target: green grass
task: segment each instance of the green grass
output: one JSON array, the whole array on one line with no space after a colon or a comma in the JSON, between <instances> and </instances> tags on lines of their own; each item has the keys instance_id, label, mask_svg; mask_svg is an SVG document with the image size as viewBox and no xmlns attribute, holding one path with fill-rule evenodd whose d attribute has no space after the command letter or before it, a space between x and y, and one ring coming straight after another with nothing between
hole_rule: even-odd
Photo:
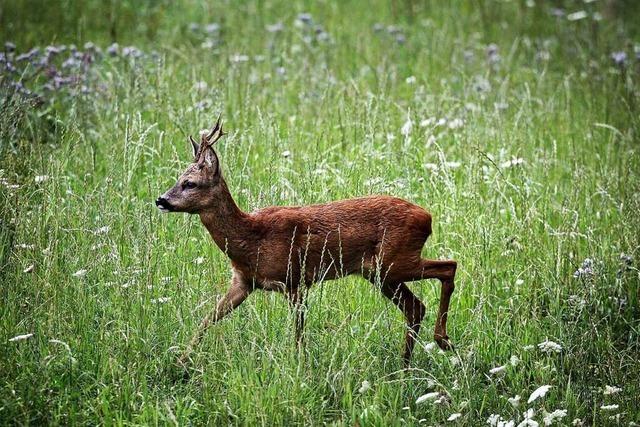
<instances>
[{"instance_id":1,"label":"green grass","mask_svg":"<svg viewBox=\"0 0 640 427\"><path fill-rule=\"evenodd\" d=\"M542 426L543 410L567 409L564 425L579 417L589 426L640 423L639 215L640 207L639 107L637 6L631 3L564 1L567 14L585 9L589 17L575 21L550 15L550 6L511 1L463 2L321 2L306 8L302 2L208 3L187 0L170 2L18 2L2 5L0 41L14 40L21 52L53 42L134 45L160 59L105 58L91 66L90 94L53 96L39 106L5 88L10 76L2 72L0 138L0 424L235 424L440 425L453 413L461 413L460 425L483 425L492 413L518 424L529 407ZM211 328L195 356L196 371L188 382L177 380L173 360L231 280L228 259L213 243L196 216L159 214L153 204L191 160L186 136L210 125L221 111L229 134L219 145L224 174L239 205L246 210L271 205L307 204L376 193L399 195L428 209L434 215L434 232L424 249L424 257L457 259L459 267L448 327L456 352L428 351L440 289L437 282L425 281L410 285L429 308L410 371L402 372L403 318L367 281L354 277L315 285L310 294L305 347L298 353L294 344L292 315L282 295L256 292L228 318ZM297 13L307 11L330 34L331 42L304 41L314 31L293 26ZM202 48L204 37L189 31L189 22L222 24L218 47ZM391 35L371 29L376 22L401 27L407 42L399 45ZM433 390L447 395L446 403L414 403L418 397ZM585 258L596 260L593 276L572 277ZM553 386L544 398L527 405L530 393L544 384ZM536 346L547 339L562 345L560 353L546 354ZM609 54L625 49L628 65L616 67ZM491 65L486 50L489 43L496 43L501 60ZM269 34L264 26L282 21L284 32ZM45 82L41 75L26 83L35 91ZM503 376L490 375L489 369L507 364ZM400 132L408 118L414 123L408 137ZM623 388L615 395L602 394L606 385ZM29 332L34 336L18 342L8 339ZM517 410L506 399L523 396ZM248 55L248 62L234 62L233 55ZM628 266L620 259L622 252L633 258ZM439 127L429 118L448 120ZM364 380L371 389L359 392ZM193 88L201 80L208 89Z\"/></svg>"}]
</instances>

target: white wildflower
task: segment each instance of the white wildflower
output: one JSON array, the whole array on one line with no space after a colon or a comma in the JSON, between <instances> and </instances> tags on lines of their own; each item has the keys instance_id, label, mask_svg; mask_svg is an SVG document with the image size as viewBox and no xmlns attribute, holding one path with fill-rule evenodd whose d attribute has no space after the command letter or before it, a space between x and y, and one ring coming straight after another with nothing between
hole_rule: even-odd
<instances>
[{"instance_id":1,"label":"white wildflower","mask_svg":"<svg viewBox=\"0 0 640 427\"><path fill-rule=\"evenodd\" d=\"M553 424L556 420L560 420L567 416L567 410L565 410L557 409L550 413L545 413L544 416L543 421L545 426L549 426Z\"/></svg>"},{"instance_id":2,"label":"white wildflower","mask_svg":"<svg viewBox=\"0 0 640 427\"><path fill-rule=\"evenodd\" d=\"M460 413L452 413L447 419L447 421L454 421L461 417L463 415Z\"/></svg>"},{"instance_id":3,"label":"white wildflower","mask_svg":"<svg viewBox=\"0 0 640 427\"><path fill-rule=\"evenodd\" d=\"M152 299L151 302L154 304L163 304L168 302L172 299L169 297L160 297L156 299Z\"/></svg>"},{"instance_id":4,"label":"white wildflower","mask_svg":"<svg viewBox=\"0 0 640 427\"><path fill-rule=\"evenodd\" d=\"M572 422L572 425L575 426L580 426L584 425L584 424L583 420L579 418L575 418Z\"/></svg>"},{"instance_id":5,"label":"white wildflower","mask_svg":"<svg viewBox=\"0 0 640 427\"><path fill-rule=\"evenodd\" d=\"M517 427L538 427L539 425L539 423L532 419L526 418L524 420L519 423Z\"/></svg>"},{"instance_id":6,"label":"white wildflower","mask_svg":"<svg viewBox=\"0 0 640 427\"><path fill-rule=\"evenodd\" d=\"M235 63L247 62L249 59L250 58L246 55L240 54L235 54L230 57L230 62Z\"/></svg>"},{"instance_id":7,"label":"white wildflower","mask_svg":"<svg viewBox=\"0 0 640 427\"><path fill-rule=\"evenodd\" d=\"M498 414L491 414L487 420L487 421L485 422L491 426L497 426L498 422L500 422L501 418Z\"/></svg>"},{"instance_id":8,"label":"white wildflower","mask_svg":"<svg viewBox=\"0 0 640 427\"><path fill-rule=\"evenodd\" d=\"M520 359L515 355L512 355L510 359L510 364L514 367L515 367L520 363Z\"/></svg>"},{"instance_id":9,"label":"white wildflower","mask_svg":"<svg viewBox=\"0 0 640 427\"><path fill-rule=\"evenodd\" d=\"M526 351L530 351L534 349L536 347L533 345L525 345L524 347L523 345L523 350Z\"/></svg>"},{"instance_id":10,"label":"white wildflower","mask_svg":"<svg viewBox=\"0 0 640 427\"><path fill-rule=\"evenodd\" d=\"M618 404L612 404L608 405L603 405L599 408L606 411L611 411L616 410L620 407L619 406Z\"/></svg>"},{"instance_id":11,"label":"white wildflower","mask_svg":"<svg viewBox=\"0 0 640 427\"><path fill-rule=\"evenodd\" d=\"M406 137L408 137L412 131L413 123L410 118L407 118L407 120L404 124L401 129L401 134Z\"/></svg>"},{"instance_id":12,"label":"white wildflower","mask_svg":"<svg viewBox=\"0 0 640 427\"><path fill-rule=\"evenodd\" d=\"M25 340L30 338L34 336L34 334L33 333L30 333L21 335L14 336L14 337L9 339L8 342L15 342Z\"/></svg>"},{"instance_id":13,"label":"white wildflower","mask_svg":"<svg viewBox=\"0 0 640 427\"><path fill-rule=\"evenodd\" d=\"M520 395L516 395L516 396L509 398L508 397L508 401L514 408L518 408L520 404L521 397Z\"/></svg>"},{"instance_id":14,"label":"white wildflower","mask_svg":"<svg viewBox=\"0 0 640 427\"><path fill-rule=\"evenodd\" d=\"M490 374L495 375L502 375L505 373L506 369L506 365L502 365L491 369L489 371Z\"/></svg>"},{"instance_id":15,"label":"white wildflower","mask_svg":"<svg viewBox=\"0 0 640 427\"><path fill-rule=\"evenodd\" d=\"M448 404L449 402L449 400L447 396L443 394L441 394L433 403L437 405L441 405Z\"/></svg>"},{"instance_id":16,"label":"white wildflower","mask_svg":"<svg viewBox=\"0 0 640 427\"><path fill-rule=\"evenodd\" d=\"M32 264L30 265L23 270L23 273L29 273L33 272L35 267L34 268L34 264Z\"/></svg>"},{"instance_id":17,"label":"white wildflower","mask_svg":"<svg viewBox=\"0 0 640 427\"><path fill-rule=\"evenodd\" d=\"M434 401L440 396L440 392L431 392L426 394L425 394L417 398L415 403L418 405L428 401Z\"/></svg>"},{"instance_id":18,"label":"white wildflower","mask_svg":"<svg viewBox=\"0 0 640 427\"><path fill-rule=\"evenodd\" d=\"M425 344L424 348L427 353L433 352L433 351L437 350L438 347L436 343L434 342L430 342L426 344Z\"/></svg>"},{"instance_id":19,"label":"white wildflower","mask_svg":"<svg viewBox=\"0 0 640 427\"><path fill-rule=\"evenodd\" d=\"M500 166L503 168L508 168L521 165L524 164L524 159L520 158L513 157L512 159L501 163Z\"/></svg>"},{"instance_id":20,"label":"white wildflower","mask_svg":"<svg viewBox=\"0 0 640 427\"><path fill-rule=\"evenodd\" d=\"M567 19L570 21L576 21L581 20L587 17L589 15L583 10L581 10L567 15Z\"/></svg>"},{"instance_id":21,"label":"white wildflower","mask_svg":"<svg viewBox=\"0 0 640 427\"><path fill-rule=\"evenodd\" d=\"M523 413L523 417L526 419L530 419L534 417L535 415L535 411L533 408L529 408Z\"/></svg>"},{"instance_id":22,"label":"white wildflower","mask_svg":"<svg viewBox=\"0 0 640 427\"><path fill-rule=\"evenodd\" d=\"M16 245L16 248L23 249L35 249L35 245L31 244L30 244L21 243Z\"/></svg>"},{"instance_id":23,"label":"white wildflower","mask_svg":"<svg viewBox=\"0 0 640 427\"><path fill-rule=\"evenodd\" d=\"M48 180L49 178L49 176L47 175L38 175L34 177L35 183L42 183Z\"/></svg>"},{"instance_id":24,"label":"white wildflower","mask_svg":"<svg viewBox=\"0 0 640 427\"><path fill-rule=\"evenodd\" d=\"M370 390L371 386L370 382L368 380L364 380L361 385L358 391L360 393L364 393Z\"/></svg>"},{"instance_id":25,"label":"white wildflower","mask_svg":"<svg viewBox=\"0 0 640 427\"><path fill-rule=\"evenodd\" d=\"M450 121L449 121L448 125L449 129L453 129L452 130L460 128L464 126L464 122L462 119L456 118Z\"/></svg>"},{"instance_id":26,"label":"white wildflower","mask_svg":"<svg viewBox=\"0 0 640 427\"><path fill-rule=\"evenodd\" d=\"M71 349L69 345L65 342L57 339L51 339L50 338L49 343L62 345L69 353L71 353Z\"/></svg>"},{"instance_id":27,"label":"white wildflower","mask_svg":"<svg viewBox=\"0 0 640 427\"><path fill-rule=\"evenodd\" d=\"M496 414L492 414L487 420L486 423L493 427L514 427L515 423L513 420L506 420L504 419L500 416Z\"/></svg>"},{"instance_id":28,"label":"white wildflower","mask_svg":"<svg viewBox=\"0 0 640 427\"><path fill-rule=\"evenodd\" d=\"M205 258L201 256L197 258L194 261L194 262L196 265L200 265L204 263L205 259Z\"/></svg>"},{"instance_id":29,"label":"white wildflower","mask_svg":"<svg viewBox=\"0 0 640 427\"><path fill-rule=\"evenodd\" d=\"M430 126L434 124L436 120L436 119L432 117L430 118L424 119L420 121L419 126L421 127L425 127Z\"/></svg>"},{"instance_id":30,"label":"white wildflower","mask_svg":"<svg viewBox=\"0 0 640 427\"><path fill-rule=\"evenodd\" d=\"M623 390L620 388L619 387L606 385L604 390L603 393L605 395L613 395L618 393Z\"/></svg>"},{"instance_id":31,"label":"white wildflower","mask_svg":"<svg viewBox=\"0 0 640 427\"><path fill-rule=\"evenodd\" d=\"M538 344L538 348L544 353L560 353L562 350L562 346L559 344L553 341L546 340L543 342Z\"/></svg>"},{"instance_id":32,"label":"white wildflower","mask_svg":"<svg viewBox=\"0 0 640 427\"><path fill-rule=\"evenodd\" d=\"M110 226L102 226L94 231L94 234L97 235L107 234L110 230Z\"/></svg>"},{"instance_id":33,"label":"white wildflower","mask_svg":"<svg viewBox=\"0 0 640 427\"><path fill-rule=\"evenodd\" d=\"M198 81L194 83L193 88L194 90L199 91L206 91L208 88L208 84L204 81Z\"/></svg>"},{"instance_id":34,"label":"white wildflower","mask_svg":"<svg viewBox=\"0 0 640 427\"><path fill-rule=\"evenodd\" d=\"M517 279L515 282L516 285L519 286L524 284L524 280L521 279Z\"/></svg>"},{"instance_id":35,"label":"white wildflower","mask_svg":"<svg viewBox=\"0 0 640 427\"><path fill-rule=\"evenodd\" d=\"M88 270L84 269L81 269L72 274L73 278L74 277L80 278L83 277L87 274Z\"/></svg>"},{"instance_id":36,"label":"white wildflower","mask_svg":"<svg viewBox=\"0 0 640 427\"><path fill-rule=\"evenodd\" d=\"M527 402L527 403L531 403L540 398L544 397L548 391L549 391L552 386L548 385L544 385L534 390L536 391L532 392Z\"/></svg>"},{"instance_id":37,"label":"white wildflower","mask_svg":"<svg viewBox=\"0 0 640 427\"><path fill-rule=\"evenodd\" d=\"M407 84L415 84L417 80L415 76L411 76L407 77L405 81L406 81Z\"/></svg>"},{"instance_id":38,"label":"white wildflower","mask_svg":"<svg viewBox=\"0 0 640 427\"><path fill-rule=\"evenodd\" d=\"M289 158L291 156L291 152L288 150L286 150L282 152L282 156L285 158Z\"/></svg>"},{"instance_id":39,"label":"white wildflower","mask_svg":"<svg viewBox=\"0 0 640 427\"><path fill-rule=\"evenodd\" d=\"M446 162L445 164L448 168L455 169L460 167L461 166L461 162L451 161L450 162Z\"/></svg>"}]
</instances>

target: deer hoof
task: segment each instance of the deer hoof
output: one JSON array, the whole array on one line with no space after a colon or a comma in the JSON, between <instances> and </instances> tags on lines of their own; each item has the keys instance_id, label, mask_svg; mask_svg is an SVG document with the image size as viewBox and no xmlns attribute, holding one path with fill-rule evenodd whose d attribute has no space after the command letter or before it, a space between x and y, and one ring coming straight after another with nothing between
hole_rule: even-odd
<instances>
[{"instance_id":1,"label":"deer hoof","mask_svg":"<svg viewBox=\"0 0 640 427\"><path fill-rule=\"evenodd\" d=\"M449 350L453 350L454 348L452 343L447 335L441 336L443 335L435 335L434 338L436 342L441 349L446 351Z\"/></svg>"}]
</instances>

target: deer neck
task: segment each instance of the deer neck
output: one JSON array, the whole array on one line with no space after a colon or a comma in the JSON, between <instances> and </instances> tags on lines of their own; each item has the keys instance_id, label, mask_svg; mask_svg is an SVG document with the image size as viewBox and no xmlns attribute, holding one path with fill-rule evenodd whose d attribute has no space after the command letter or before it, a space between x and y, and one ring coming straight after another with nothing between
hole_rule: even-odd
<instances>
[{"instance_id":1,"label":"deer neck","mask_svg":"<svg viewBox=\"0 0 640 427\"><path fill-rule=\"evenodd\" d=\"M199 213L201 221L206 228L219 248L229 256L232 260L240 262L246 257L247 244L251 237L252 222L250 216L244 212L238 207L228 189L226 184L223 179L220 184L221 190L215 205Z\"/></svg>"}]
</instances>

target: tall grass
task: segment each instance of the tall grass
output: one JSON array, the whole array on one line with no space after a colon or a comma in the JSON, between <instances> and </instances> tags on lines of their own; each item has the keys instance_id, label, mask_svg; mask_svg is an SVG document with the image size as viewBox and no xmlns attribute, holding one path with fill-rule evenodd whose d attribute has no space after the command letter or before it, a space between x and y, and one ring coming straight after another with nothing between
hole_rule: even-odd
<instances>
[{"instance_id":1,"label":"tall grass","mask_svg":"<svg viewBox=\"0 0 640 427\"><path fill-rule=\"evenodd\" d=\"M519 424L530 407L541 425L546 411L567 410L561 424L609 425L640 423L640 353L638 288L639 225L638 80L636 5L619 2L564 2L565 15L556 18L550 5L527 2L358 2L320 3L306 7L302 2L210 3L187 1L131 4L127 2L17 2L4 5L0 35L23 52L38 44L94 42L103 49L116 40L121 46L117 56L98 59L87 72L88 91L44 92L41 100L23 96L8 84L15 76L3 71L0 140L0 419L3 424L362 424L366 425L443 424L451 414L460 413L459 424L479 425L495 414ZM209 125L221 111L230 133L219 145L224 174L241 208L248 210L270 205L305 204L383 192L411 200L434 213L434 230L423 256L455 258L460 263L448 328L457 350L442 354L430 344L439 290L436 282L424 281L410 285L430 309L409 371L403 371L400 356L405 325L401 313L365 281L354 277L316 285L309 294L306 344L300 352L294 345L292 314L282 296L256 292L226 320L212 327L195 356L196 371L187 383L178 379L172 362L230 281L229 264L194 216L160 215L151 202L170 186L191 159L185 136ZM528 396L541 385L552 385L545 397L527 405ZM47 78L40 73L24 84L37 93ZM122 46L137 45L143 57L123 57ZM416 404L417 397L437 391L443 399ZM296 18L301 12L309 12L319 31ZM538 344L552 340L561 350L544 352ZM611 60L615 50L628 53L623 64ZM583 10L588 17L570 21L566 15ZM284 30L270 33L265 27L282 21ZM220 23L220 29L207 34L205 23ZM604 394L606 386L621 387L620 393ZM517 409L507 399L522 396Z\"/></svg>"}]
</instances>

